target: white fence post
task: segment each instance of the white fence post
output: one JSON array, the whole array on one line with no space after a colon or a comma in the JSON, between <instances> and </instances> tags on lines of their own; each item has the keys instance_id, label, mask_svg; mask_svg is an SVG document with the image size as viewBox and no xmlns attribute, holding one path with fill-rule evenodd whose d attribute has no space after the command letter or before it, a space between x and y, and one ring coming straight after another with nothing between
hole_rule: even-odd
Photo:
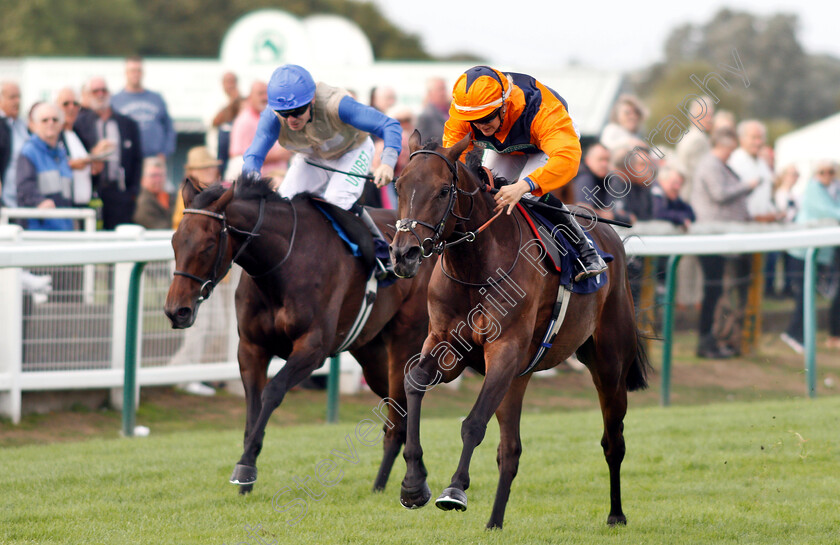
<instances>
[{"instance_id":1,"label":"white fence post","mask_svg":"<svg viewBox=\"0 0 840 545\"><path fill-rule=\"evenodd\" d=\"M11 419L14 424L19 423L21 416L21 394L20 377L22 370L22 343L23 337L21 268L2 268L0 272L0 318L0 345L2 349L0 356L0 383L6 382L7 388L0 388L0 414ZM20 239L21 228L17 225L0 225L0 242L15 242Z\"/></svg>"},{"instance_id":2,"label":"white fence post","mask_svg":"<svg viewBox=\"0 0 840 545\"><path fill-rule=\"evenodd\" d=\"M94 302L95 278L95 264L83 265L83 291L84 303L91 306ZM83 221L83 231L90 234L96 233L96 212L91 208Z\"/></svg>"},{"instance_id":3,"label":"white fence post","mask_svg":"<svg viewBox=\"0 0 840 545\"><path fill-rule=\"evenodd\" d=\"M90 208L56 208L50 209L28 208L1 208L0 213L0 225L8 224L10 219L51 218L66 218L83 221L83 231L90 234L96 233L96 211ZM95 266L90 264L83 266L83 296L85 304L90 305L94 303Z\"/></svg>"},{"instance_id":4,"label":"white fence post","mask_svg":"<svg viewBox=\"0 0 840 545\"><path fill-rule=\"evenodd\" d=\"M134 264L133 262L115 263L113 277L113 295L111 339L111 367L120 371L124 371L125 365L125 350L129 285L131 274ZM132 224L118 225L115 231L127 240L140 240L144 239L145 229L141 226ZM123 393L122 388L112 388L110 394L111 406L118 410L123 410ZM142 301L137 311L141 313L138 322L138 355L142 343ZM135 397L136 403L139 404L139 380ZM139 366L140 359L139 354L137 360Z\"/></svg>"}]
</instances>

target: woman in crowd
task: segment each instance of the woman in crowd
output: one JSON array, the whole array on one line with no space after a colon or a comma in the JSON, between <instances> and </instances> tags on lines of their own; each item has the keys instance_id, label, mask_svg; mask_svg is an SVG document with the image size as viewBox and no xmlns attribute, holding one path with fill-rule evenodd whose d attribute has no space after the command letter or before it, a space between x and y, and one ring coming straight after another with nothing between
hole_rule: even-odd
<instances>
[{"instance_id":1,"label":"woman in crowd","mask_svg":"<svg viewBox=\"0 0 840 545\"><path fill-rule=\"evenodd\" d=\"M641 138L641 127L647 115L646 109L637 97L627 94L623 94L618 99L613 107L610 117L610 122L604 127L599 141L610 151L625 147L633 147L635 142Z\"/></svg>"},{"instance_id":2,"label":"woman in crowd","mask_svg":"<svg viewBox=\"0 0 840 545\"><path fill-rule=\"evenodd\" d=\"M840 220L840 191L838 191L837 166L831 161L822 161L817 164L814 178L809 181L800 203L800 207L794 223L803 224L826 218ZM792 271L795 276L794 291L796 306L787 329L781 336L782 340L798 353L804 353L803 311L804 301L804 265L805 249L790 250ZM832 300L829 311L829 335L826 346L835 349L840 349L840 289L838 289ZM818 250L817 261L820 265L831 266L834 258L834 248L823 248Z\"/></svg>"}]
</instances>

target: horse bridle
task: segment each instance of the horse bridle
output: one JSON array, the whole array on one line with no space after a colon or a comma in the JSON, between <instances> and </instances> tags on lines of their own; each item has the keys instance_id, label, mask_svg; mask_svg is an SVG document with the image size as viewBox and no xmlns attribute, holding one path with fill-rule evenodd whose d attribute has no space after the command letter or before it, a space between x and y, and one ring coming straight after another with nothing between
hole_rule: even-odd
<instances>
[{"instance_id":1,"label":"horse bridle","mask_svg":"<svg viewBox=\"0 0 840 545\"><path fill-rule=\"evenodd\" d=\"M421 249L421 259L431 257L433 251L441 255L447 246L453 246L465 242L473 242L479 234L498 218L502 215L503 209L499 210L493 217L474 231L462 232L453 232L461 237L451 242L442 239L442 233L450 214L465 222L470 219L474 206L473 197L481 190L480 186L471 192L462 189L457 186L458 179L457 168L447 157L440 153L432 150L418 150L409 155L409 162L415 155L424 153L437 156L444 160L452 173L453 178L450 184L450 199L447 210L439 222L434 226L428 223L411 219L401 219L396 222L397 231L409 232L417 238ZM463 218L453 211L458 192L470 197L470 204L469 213ZM470 287L483 287L498 284L498 280L490 279L485 283L472 283L457 279L445 270L441 258L440 265L442 273L451 280L459 284ZM418 224L432 230L434 235L421 240L419 236L414 229ZM509 269L501 276L509 276L517 264L520 252L517 252L515 259ZM426 254L424 244L428 241L432 242L432 252ZM519 246L521 249L522 237L522 226L516 221L519 233ZM492 173L487 169L488 176L492 182ZM486 191L491 187L489 182Z\"/></svg>"},{"instance_id":2,"label":"horse bridle","mask_svg":"<svg viewBox=\"0 0 840 545\"><path fill-rule=\"evenodd\" d=\"M448 242L442 238L443 232L451 214L457 219L465 222L469 220L474 206L474 197L481 188L477 188L471 192L458 188L458 173L457 166L444 155L436 151L430 150L416 150L409 155L409 162L414 157L421 154L429 154L441 158L446 164L452 174L452 178L449 188L449 202L447 208L440 221L435 225L419 220L407 218L397 220L395 226L397 231L409 232L417 239L421 252L421 260L430 257L435 253L441 255L447 245L451 246L463 242L471 242L475 240L476 232L463 233L459 232L453 233L462 237L454 242ZM469 213L464 217L458 215L454 209L459 194L470 197ZM419 225L431 230L434 235L422 239L415 229ZM427 253L425 248L426 242L431 243L431 250Z\"/></svg>"},{"instance_id":3,"label":"horse bridle","mask_svg":"<svg viewBox=\"0 0 840 545\"><path fill-rule=\"evenodd\" d=\"M217 284L228 272L232 266L254 238L259 237L259 230L263 222L264 216L265 198L261 198L260 202L258 219L252 231L244 231L228 224L225 214L199 209L188 208L183 211L184 214L202 215L219 220L222 226L219 236L218 248L211 277L204 279L187 272L175 270L174 275L182 276L192 279L200 284L198 302L200 303L209 298ZM219 274L230 231L248 237L240 247L223 273Z\"/></svg>"}]
</instances>

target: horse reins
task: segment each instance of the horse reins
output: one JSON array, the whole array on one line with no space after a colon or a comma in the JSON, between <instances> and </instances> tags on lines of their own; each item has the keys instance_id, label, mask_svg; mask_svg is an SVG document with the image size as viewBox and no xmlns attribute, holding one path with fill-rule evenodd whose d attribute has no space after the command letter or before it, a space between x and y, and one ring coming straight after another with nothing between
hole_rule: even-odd
<instances>
[{"instance_id":1,"label":"horse reins","mask_svg":"<svg viewBox=\"0 0 840 545\"><path fill-rule=\"evenodd\" d=\"M228 224L225 214L199 209L187 208L182 212L186 214L202 215L219 220L223 225L219 235L218 248L211 277L204 279L184 271L175 270L174 275L182 276L192 279L200 284L198 302L200 303L209 298L217 284L228 272L234 263L249 245L254 238L260 236L259 231L264 219L265 198L260 198L259 215L253 231L244 231ZM228 266L221 275L219 273L227 244L228 235L229 231L247 236L245 242L241 245Z\"/></svg>"},{"instance_id":2,"label":"horse reins","mask_svg":"<svg viewBox=\"0 0 840 545\"><path fill-rule=\"evenodd\" d=\"M396 231L410 232L418 241L421 252L421 260L430 257L434 252L441 256L445 249L462 243L475 241L477 236L505 212L503 208L487 221L475 230L466 232L453 232L461 237L449 243L441 237L450 215L465 222L470 219L474 206L474 196L483 189L479 187L472 192L464 190L458 187L458 173L457 166L444 155L434 150L417 150L409 155L409 161L418 154L429 154L441 158L446 164L452 174L449 190L450 197L447 209L438 223L434 225L418 220L405 218L396 221ZM470 205L468 214L464 217L458 215L454 210L458 193L470 197ZM446 277L455 282L469 287L480 287L491 285L497 281L492 279L485 283L470 283L455 278L445 271L441 260L441 270ZM414 229L419 225L427 228L433 231L433 236L422 239ZM489 169L483 167L488 177L489 181L483 190L488 192L494 177ZM509 275L518 263L519 251L513 263L505 275ZM521 225L516 221L519 231L519 244L521 247L522 231ZM426 254L425 247L426 242L430 242L432 246L430 252Z\"/></svg>"},{"instance_id":3,"label":"horse reins","mask_svg":"<svg viewBox=\"0 0 840 545\"><path fill-rule=\"evenodd\" d=\"M289 246L285 255L281 260L266 271L255 275L249 275L254 279L264 277L284 264L290 256L292 252L296 236L297 220L296 208L292 199L287 199L292 210L293 216L293 222L291 234L289 240Z\"/></svg>"},{"instance_id":4,"label":"horse reins","mask_svg":"<svg viewBox=\"0 0 840 545\"><path fill-rule=\"evenodd\" d=\"M429 150L418 150L410 154L409 161L418 154L428 154L437 156L443 160L451 172L453 177L449 187L449 202L447 208L440 221L434 225L418 220L406 218L398 220L395 225L397 231L410 232L417 240L421 249L421 259L430 257L435 253L441 255L446 247L455 245L465 242L473 242L478 234L484 230L496 219L501 215L501 211L477 229L473 231L452 233L461 237L451 242L442 239L443 232L450 215L457 219L465 222L470 219L474 206L474 197L482 188L477 188L472 192L464 190L458 187L458 173L457 166L445 156L437 151ZM470 197L469 211L464 218L453 211L459 194ZM422 239L415 230L418 225L428 228L433 232L433 236ZM425 248L426 242L431 243L431 251L426 252Z\"/></svg>"}]
</instances>

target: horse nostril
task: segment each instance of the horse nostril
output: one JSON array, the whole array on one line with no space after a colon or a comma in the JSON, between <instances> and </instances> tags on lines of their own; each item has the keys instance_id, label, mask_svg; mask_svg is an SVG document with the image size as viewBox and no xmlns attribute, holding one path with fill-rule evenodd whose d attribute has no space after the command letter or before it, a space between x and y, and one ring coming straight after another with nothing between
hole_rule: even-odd
<instances>
[{"instance_id":1,"label":"horse nostril","mask_svg":"<svg viewBox=\"0 0 840 545\"><path fill-rule=\"evenodd\" d=\"M191 313L191 309L188 307L182 307L178 309L177 313L177 317L181 319L189 317Z\"/></svg>"},{"instance_id":2,"label":"horse nostril","mask_svg":"<svg viewBox=\"0 0 840 545\"><path fill-rule=\"evenodd\" d=\"M411 261L413 261L420 258L421 248L418 246L413 246L407 250L404 255L405 259Z\"/></svg>"}]
</instances>

